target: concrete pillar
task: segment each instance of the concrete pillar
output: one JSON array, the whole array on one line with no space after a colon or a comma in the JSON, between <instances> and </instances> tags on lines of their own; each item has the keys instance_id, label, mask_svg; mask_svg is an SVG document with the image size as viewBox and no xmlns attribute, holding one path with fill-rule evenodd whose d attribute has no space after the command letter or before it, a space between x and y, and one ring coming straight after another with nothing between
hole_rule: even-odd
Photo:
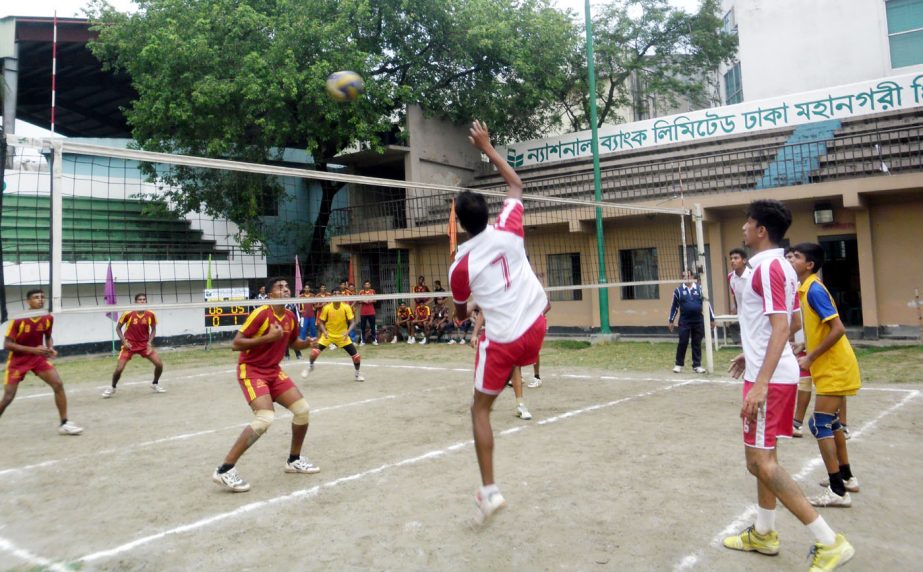
<instances>
[{"instance_id":1,"label":"concrete pillar","mask_svg":"<svg viewBox=\"0 0 923 572\"><path fill-rule=\"evenodd\" d=\"M19 47L18 43L14 43L13 48L13 57L2 57L3 78L2 85L3 107L3 134L11 134L15 133L16 123L16 108L18 97L18 63ZM15 155L14 148L8 148L7 167L11 168L13 164L13 158Z\"/></svg>"},{"instance_id":2,"label":"concrete pillar","mask_svg":"<svg viewBox=\"0 0 923 572\"><path fill-rule=\"evenodd\" d=\"M858 252L863 321L863 337L867 339L877 339L879 334L878 298L874 264L871 218L868 208L859 208L855 211L855 222Z\"/></svg>"}]
</instances>

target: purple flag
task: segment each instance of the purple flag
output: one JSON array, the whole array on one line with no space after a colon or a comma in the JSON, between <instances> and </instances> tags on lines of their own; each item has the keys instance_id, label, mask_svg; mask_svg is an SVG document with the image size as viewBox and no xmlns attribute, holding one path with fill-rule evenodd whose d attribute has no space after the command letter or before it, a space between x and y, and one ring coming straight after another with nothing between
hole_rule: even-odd
<instances>
[{"instance_id":1,"label":"purple flag","mask_svg":"<svg viewBox=\"0 0 923 572\"><path fill-rule=\"evenodd\" d=\"M297 296L301 294L303 286L300 267L298 256L296 254L295 259L295 272L294 281L295 291L292 296Z\"/></svg>"},{"instance_id":2,"label":"purple flag","mask_svg":"<svg viewBox=\"0 0 923 572\"><path fill-rule=\"evenodd\" d=\"M107 305L116 305L117 303L116 290L111 267L111 262L109 262L106 279L105 288L105 301ZM119 317L117 312L107 312L106 315L113 321L117 322Z\"/></svg>"}]
</instances>

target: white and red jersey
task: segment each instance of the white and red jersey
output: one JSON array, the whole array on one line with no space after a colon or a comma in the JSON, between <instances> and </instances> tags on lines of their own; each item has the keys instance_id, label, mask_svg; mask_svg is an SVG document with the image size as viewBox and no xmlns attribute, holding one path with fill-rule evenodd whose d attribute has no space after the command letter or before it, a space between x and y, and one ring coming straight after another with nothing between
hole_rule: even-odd
<instances>
[{"instance_id":1,"label":"white and red jersey","mask_svg":"<svg viewBox=\"0 0 923 572\"><path fill-rule=\"evenodd\" d=\"M742 343L746 361L745 380L755 382L766 355L771 334L770 314L784 314L789 324L796 306L798 280L794 269L784 257L784 248L765 250L753 256L748 263L752 270L739 299L738 314L741 330ZM770 379L770 383L796 384L799 379L799 366L789 344L785 343L780 360Z\"/></svg>"},{"instance_id":2,"label":"white and red jersey","mask_svg":"<svg viewBox=\"0 0 923 572\"><path fill-rule=\"evenodd\" d=\"M739 277L733 269L728 275L728 281L731 294L734 297L736 305L739 308L741 304L742 295L748 279L752 271L748 264L744 269Z\"/></svg>"},{"instance_id":3,"label":"white and red jersey","mask_svg":"<svg viewBox=\"0 0 923 572\"><path fill-rule=\"evenodd\" d=\"M471 296L484 312L487 339L499 342L511 342L521 337L542 314L547 304L546 295L527 258L524 243L523 216L523 204L519 199L507 198L495 224L487 226L484 231L459 246L455 261L448 272L453 300L458 304L464 304Z\"/></svg>"}]
</instances>

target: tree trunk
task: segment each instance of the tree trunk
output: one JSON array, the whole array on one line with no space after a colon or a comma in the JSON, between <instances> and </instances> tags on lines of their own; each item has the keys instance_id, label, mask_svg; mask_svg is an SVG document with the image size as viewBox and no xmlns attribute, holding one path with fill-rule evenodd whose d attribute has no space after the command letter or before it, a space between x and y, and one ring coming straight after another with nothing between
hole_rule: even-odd
<instances>
[{"instance_id":1,"label":"tree trunk","mask_svg":"<svg viewBox=\"0 0 923 572\"><path fill-rule=\"evenodd\" d=\"M322 195L318 214L313 226L312 237L309 253L309 265L311 274L317 273L319 268L323 268L332 257L326 239L326 234L330 219L333 199L336 195L345 185L334 181L321 181ZM317 163L318 170L327 171L327 163Z\"/></svg>"}]
</instances>

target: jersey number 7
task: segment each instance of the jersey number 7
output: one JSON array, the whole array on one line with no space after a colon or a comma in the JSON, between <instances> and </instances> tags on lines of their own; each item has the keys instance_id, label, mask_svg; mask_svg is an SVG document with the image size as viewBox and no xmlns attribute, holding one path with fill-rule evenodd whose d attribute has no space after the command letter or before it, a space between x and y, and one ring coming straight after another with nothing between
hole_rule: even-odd
<instances>
[{"instance_id":1,"label":"jersey number 7","mask_svg":"<svg viewBox=\"0 0 923 572\"><path fill-rule=\"evenodd\" d=\"M503 274L505 285L505 290L509 290L511 286L511 281L509 269L509 265L507 259L505 255L500 255L491 261L491 265L499 264L501 268Z\"/></svg>"}]
</instances>

